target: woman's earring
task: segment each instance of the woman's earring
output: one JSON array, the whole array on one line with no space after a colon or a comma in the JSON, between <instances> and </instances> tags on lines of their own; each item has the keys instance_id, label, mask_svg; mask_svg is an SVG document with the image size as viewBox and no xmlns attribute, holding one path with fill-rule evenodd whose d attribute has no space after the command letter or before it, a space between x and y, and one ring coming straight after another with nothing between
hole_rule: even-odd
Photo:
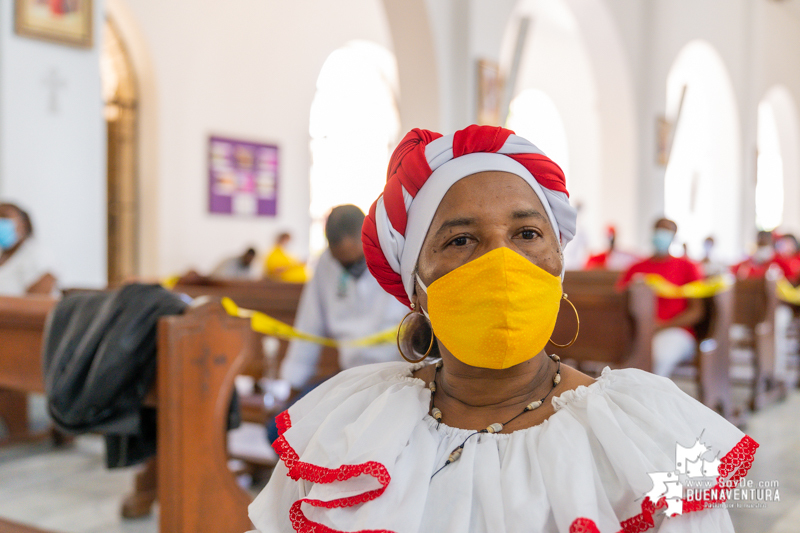
<instances>
[{"instance_id":1,"label":"woman's earring","mask_svg":"<svg viewBox=\"0 0 800 533\"><path fill-rule=\"evenodd\" d=\"M562 299L568 302L573 309L575 314L577 327L576 328L576 332L574 336L570 342L562 345L555 342L550 337L550 343L559 348L567 348L573 345L577 339L579 334L580 327L580 323L579 316L577 310L574 305L568 298L566 293L562 293Z\"/></svg>"},{"instance_id":2,"label":"woman's earring","mask_svg":"<svg viewBox=\"0 0 800 533\"><path fill-rule=\"evenodd\" d=\"M398 327L397 334L397 346L400 353L403 358L410 363L418 363L425 359L430 353L432 349L434 341L434 336L430 322L423 314L412 311L403 317ZM409 358L406 354L408 352L419 355L413 348L413 337L421 326L426 327L430 330L430 343L425 353L416 359ZM426 325L422 325L422 322L428 323Z\"/></svg>"}]
</instances>

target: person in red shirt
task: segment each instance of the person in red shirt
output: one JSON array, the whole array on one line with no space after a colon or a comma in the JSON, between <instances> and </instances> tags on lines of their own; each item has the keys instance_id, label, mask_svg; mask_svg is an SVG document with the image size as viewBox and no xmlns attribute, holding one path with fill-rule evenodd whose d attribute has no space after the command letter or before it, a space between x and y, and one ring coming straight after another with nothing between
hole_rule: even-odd
<instances>
[{"instance_id":1,"label":"person in red shirt","mask_svg":"<svg viewBox=\"0 0 800 533\"><path fill-rule=\"evenodd\" d=\"M657 331L653 339L652 349L653 357L653 373L669 377L680 362L690 359L694 356L696 349L696 339L692 328L703 318L704 309L701 301L697 299L669 299L658 297L657 302ZM620 278L617 283L618 288L623 289L638 275L651 274L658 274L671 283L680 286L703 278L701 267L686 257L677 257L670 255L669 248L677 231L677 224L672 220L661 218L655 223L652 241L655 252L653 256L632 265Z\"/></svg>"},{"instance_id":2,"label":"person in red shirt","mask_svg":"<svg viewBox=\"0 0 800 533\"><path fill-rule=\"evenodd\" d=\"M787 279L794 281L796 274L788 261L780 255L775 253L775 249L773 245L773 236L771 232L767 231L759 231L756 238L757 247L756 251L747 259L733 266L731 271L740 279L752 279L763 278L768 270L774 265L778 267Z\"/></svg>"},{"instance_id":3,"label":"person in red shirt","mask_svg":"<svg viewBox=\"0 0 800 533\"><path fill-rule=\"evenodd\" d=\"M788 268L788 272L787 279L795 285L800 279L800 255L798 255L798 242L795 236L791 234L785 234L778 238L775 244L776 255L785 263Z\"/></svg>"},{"instance_id":4,"label":"person in red shirt","mask_svg":"<svg viewBox=\"0 0 800 533\"><path fill-rule=\"evenodd\" d=\"M612 226L607 227L607 233L609 244L607 251L589 257L584 267L584 270L602 270L623 271L640 259L634 255L620 250L615 247L616 241L616 229Z\"/></svg>"}]
</instances>

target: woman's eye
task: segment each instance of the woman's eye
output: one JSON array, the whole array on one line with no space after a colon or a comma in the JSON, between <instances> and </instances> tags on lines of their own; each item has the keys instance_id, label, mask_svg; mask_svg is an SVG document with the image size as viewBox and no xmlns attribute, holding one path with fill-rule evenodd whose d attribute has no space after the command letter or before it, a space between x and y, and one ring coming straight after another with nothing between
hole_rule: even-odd
<instances>
[{"instance_id":1,"label":"woman's eye","mask_svg":"<svg viewBox=\"0 0 800 533\"><path fill-rule=\"evenodd\" d=\"M535 231L531 230L523 230L520 234L523 239L529 240L534 239L537 235Z\"/></svg>"},{"instance_id":2,"label":"woman's eye","mask_svg":"<svg viewBox=\"0 0 800 533\"><path fill-rule=\"evenodd\" d=\"M463 236L459 237L457 237L450 242L451 245L458 246L465 246L467 243L467 237Z\"/></svg>"}]
</instances>

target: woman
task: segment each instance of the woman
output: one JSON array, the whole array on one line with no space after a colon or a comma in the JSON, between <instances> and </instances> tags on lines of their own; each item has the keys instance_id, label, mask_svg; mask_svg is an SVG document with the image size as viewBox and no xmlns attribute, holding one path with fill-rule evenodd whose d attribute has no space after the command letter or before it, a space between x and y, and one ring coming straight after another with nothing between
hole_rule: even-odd
<instances>
[{"instance_id":1,"label":"woman","mask_svg":"<svg viewBox=\"0 0 800 533\"><path fill-rule=\"evenodd\" d=\"M711 411L678 390L670 381L636 370L607 370L596 380L566 366L543 350L554 326L562 296L563 248L574 235L575 211L569 204L562 171L533 145L502 128L472 126L449 136L413 129L391 156L387 186L365 222L363 236L369 269L385 289L413 310L399 333L401 351L409 360L433 351L440 361L374 365L343 372L325 383L281 416L281 436L274 445L281 459L267 487L250 507L250 517L261 533L280 531L496 532L500 531L593 532L640 531L733 531L726 509L702 509L713 502L681 502L675 476L691 462L693 479L700 464L714 485L743 477L749 467L757 444ZM676 442L693 450L676 459ZM705 455L694 443L700 438L712 450ZM663 517L667 509L682 516Z\"/></svg>"},{"instance_id":2,"label":"woman","mask_svg":"<svg viewBox=\"0 0 800 533\"><path fill-rule=\"evenodd\" d=\"M30 217L23 209L12 203L0 203L0 295L13 296L20 296L26 294L49 294L56 288L56 278L43 270L40 263L33 237L33 228Z\"/></svg>"}]
</instances>

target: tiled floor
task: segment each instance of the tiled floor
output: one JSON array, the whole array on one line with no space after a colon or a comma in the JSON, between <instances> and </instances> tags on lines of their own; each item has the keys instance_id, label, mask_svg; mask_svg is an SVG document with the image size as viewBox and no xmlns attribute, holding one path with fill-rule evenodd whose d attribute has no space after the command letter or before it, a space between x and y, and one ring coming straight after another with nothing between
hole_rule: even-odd
<instances>
[{"instance_id":1,"label":"tiled floor","mask_svg":"<svg viewBox=\"0 0 800 533\"><path fill-rule=\"evenodd\" d=\"M119 517L119 504L132 485L135 468L108 471L104 466L103 443L98 436L78 438L73 446L63 449L54 449L50 444L41 444L0 448L0 517L62 533L156 533L158 528L156 515L145 519L124 520ZM768 407L749 418L745 431L761 444L748 478L755 482L776 480L779 484L780 502L772 502L762 509L731 509L731 514L737 533L797 533L800 528L800 394L797 390L785 401Z\"/></svg>"}]
</instances>

